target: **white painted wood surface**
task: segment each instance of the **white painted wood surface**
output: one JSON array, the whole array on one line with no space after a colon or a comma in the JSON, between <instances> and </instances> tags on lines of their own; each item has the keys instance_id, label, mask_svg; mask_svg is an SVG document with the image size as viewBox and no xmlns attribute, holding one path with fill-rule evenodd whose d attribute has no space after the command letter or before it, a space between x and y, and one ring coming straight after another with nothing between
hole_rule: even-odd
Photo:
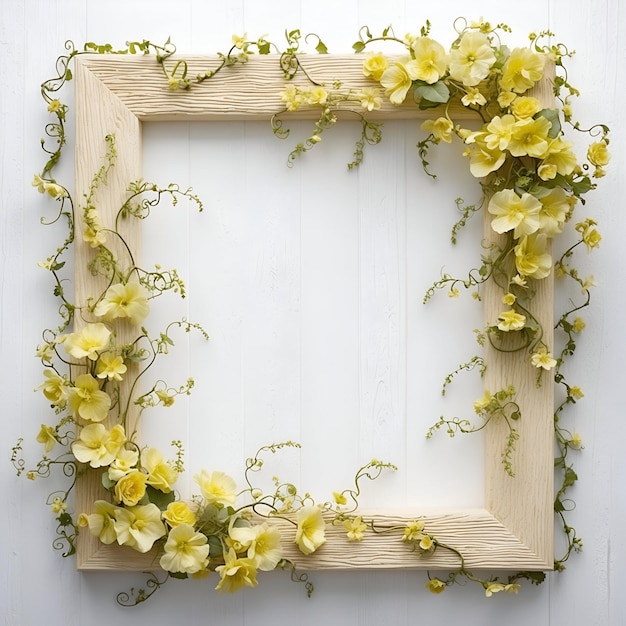
<instances>
[{"instance_id":1,"label":"white painted wood surface","mask_svg":"<svg viewBox=\"0 0 626 626\"><path fill-rule=\"evenodd\" d=\"M550 576L544 587L524 589L520 596L485 599L475 587L452 589L437 597L423 589L423 573L315 573L316 593L307 601L302 589L280 574L264 576L258 589L229 598L207 593L206 582L169 583L147 605L125 612L112 601L115 593L142 582L136 575L77 574L73 564L52 553L53 519L42 504L53 482L28 483L16 480L8 466L1 473L3 492L8 494L2 537L1 603L5 624L66 623L70 624L161 623L184 614L189 621L213 621L227 624L286 623L295 616L303 624L320 622L355 624L384 623L413 624L419 617L448 623L569 624L622 625L626 610L620 589L626 582L624 464L620 390L623 365L622 303L609 300L626 278L620 236L626 223L619 208L623 193L624 134L619 132L619 98L626 88L620 64L626 61L624 16L618 0L584 3L533 0L522 11L485 1L477 3L474 16L510 22L520 39L526 31L549 27L580 52L570 63L572 80L587 96L576 108L584 122L605 121L614 126L613 169L589 202L588 212L599 220L604 237L600 252L582 261L581 273L595 273L599 286L571 373L587 395L569 414L574 428L582 433L586 447L575 464L582 479L572 494L579 506L570 518L585 540L585 552L574 558L564 576ZM0 365L7 390L4 407L6 450L18 436L35 437L46 408L40 397L29 390L40 382L41 369L32 355L43 325L55 315L47 274L34 264L49 253L50 234L37 221L50 208L29 186L41 162L38 142L47 114L38 97L38 84L50 75L51 63L66 39L117 42L144 36L159 41L171 35L181 50L198 53L226 49L231 33L268 34L277 40L286 26L321 33L333 52L348 52L360 24L379 29L392 22L400 32L417 30L427 17L435 24L434 36L449 41L452 18L467 11L462 2L448 2L445 7L407 7L404 2L375 3L363 0L342 3L272 2L230 2L218 7L202 2L24 2L0 6L0 44L3 54L0 112L2 123L1 319L2 336ZM213 200L225 250L241 247L264 262L252 277L237 263L212 280L223 285L238 284L231 292L237 303L263 304L259 326L271 326L272 339L284 328L295 330L287 308L283 324L275 322L276 277L289 279L292 261L301 251L287 245L253 249L255 228L267 233L290 217L287 207L259 217L249 206L246 216L233 214L233 198L224 190ZM209 135L232 151L215 172L217 180L228 175L228 167L249 169L255 155L242 156L242 145L251 135L266 136L268 128L233 123L237 141L233 145L232 129L187 130L191 143L178 143L179 128L156 132L152 146L169 145L180 170L167 169L181 185L203 177L197 153ZM386 457L393 457L397 442L380 435L403 399L384 381L366 409L378 417L377 426L349 443L329 441L350 460L373 455L382 441ZM254 377L259 372L270 378L297 377L287 363L273 365L270 372L264 361L243 372L258 401L250 404L281 415L294 400ZM313 393L309 405L318 413L331 406L341 411L341 397L331 367L341 372L343 365L326 357L325 365L307 373L329 389L325 398ZM314 300L322 284L336 297L350 297L330 265L325 271L332 284L319 275L319 261L311 256L309 298ZM422 487L434 498L443 468L434 462L419 486L402 478L391 490L390 501ZM312 197L310 222L290 226L295 231L327 233L324 220L337 219L332 207ZM337 149L323 163L314 152L289 173L294 194L305 167L339 169L346 159ZM243 458L257 442L247 428L223 421L216 436L237 442ZM403 358L403 347L391 338L377 336L374 318L372 355L389 353L384 362ZM312 457L297 478L305 482L311 475L334 488L337 478L333 473L319 477L327 465ZM264 344L251 321L233 320L222 332ZM377 300L377 289L394 285L387 272L394 259L380 259L382 282L362 281L372 289L360 297ZM381 362L374 358L355 378L394 380L397 370L377 370ZM215 313L221 321L229 318L228 302L197 302L199 317ZM373 336L362 327L359 333L349 326L335 339L359 347ZM428 444L445 448L456 446L470 467L475 446L442 439ZM229 239L234 220L251 219L246 241ZM327 324L332 312L325 297L309 322L314 331L318 319ZM390 166L384 145L367 153L381 168ZM229 402L239 410L238 389L220 391L225 412ZM395 237L398 215L386 215L383 232ZM283 157L279 151L262 163L269 176ZM209 439L207 448L217 467L226 463ZM207 357L199 353L188 366L194 376ZM191 293L206 278L204 273L190 276ZM385 142L403 143L402 130L387 134ZM241 356L231 354L228 367L241 372ZM345 241L329 240L328 250L345 250ZM318 435L311 422L294 435ZM73 175L69 157L58 178ZM313 336L308 344L295 350L320 350ZM192 227L205 216L188 215ZM449 350L455 361L460 355L458 345ZM154 155L143 154L146 169ZM217 344L217 332L207 350ZM328 327L316 329L325 337Z\"/></svg>"}]
</instances>

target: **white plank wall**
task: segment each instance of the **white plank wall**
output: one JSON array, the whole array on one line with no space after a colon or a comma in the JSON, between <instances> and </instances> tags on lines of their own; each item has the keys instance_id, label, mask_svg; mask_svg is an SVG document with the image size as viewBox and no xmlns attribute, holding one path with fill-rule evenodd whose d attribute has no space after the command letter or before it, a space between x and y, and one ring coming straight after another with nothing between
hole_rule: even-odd
<instances>
[{"instance_id":1,"label":"white plank wall","mask_svg":"<svg viewBox=\"0 0 626 626\"><path fill-rule=\"evenodd\" d=\"M87 626L113 623L159 624L177 620L235 626L254 624L413 624L417 622L554 626L619 626L626 623L626 540L626 471L622 389L626 343L623 325L625 267L623 251L626 142L621 102L626 91L626 18L621 0L530 0L523 5L476 0L471 9L461 0L443 3L306 0L226 0L220 4L203 0L1 0L0 5L0 367L4 384L1 483L7 506L0 527L0 615L6 625L37 626L43 623ZM312 599L284 574L261 575L259 588L227 597L213 593L206 581L171 581L148 602L131 610L116 606L115 594L144 583L141 574L76 573L73 561L53 552L54 521L43 502L58 482L17 480L8 462L11 444L21 435L32 443L48 408L40 395L32 392L42 375L33 353L42 329L56 314L48 275L35 264L50 254L52 230L38 224L51 207L31 187L32 176L42 165L39 141L47 116L38 85L49 76L66 40L123 43L130 39L173 40L181 52L210 53L228 50L231 34L263 35L280 43L285 28L319 33L333 53L348 52L362 24L378 31L392 22L398 34L417 31L427 18L433 23L433 36L446 43L452 40L451 22L459 15L510 23L520 44L528 31L549 28L579 53L569 62L571 81L584 92L575 110L583 122L607 122L614 130L610 173L586 206L604 235L600 252L580 261L582 275L595 274L599 285L569 374L586 396L566 417L583 436L585 448L575 463L581 479L572 494L579 506L570 517L586 544L583 553L572 558L568 571L537 588L524 587L519 596L486 598L476 586L453 588L438 597L424 589L424 572L316 572ZM362 499L365 506L482 505L482 452L480 438L423 440L425 429L442 413L463 413L481 386L477 380L458 384L458 393L444 400L437 393L444 375L475 352L471 329L481 325L481 310L466 297L452 303L442 293L424 308L422 294L442 268L460 272L475 253L480 223L470 226L458 251L447 243L457 195L473 200L476 192L459 156L443 150L432 158L433 170L455 172L433 183L422 174L414 145L420 136L413 122L387 124L382 145L367 151L363 169L347 173L356 126L341 122L315 150L287 169L286 156L292 143L310 132L307 122L292 123L293 140L278 141L266 123L148 123L144 128L144 176L157 182L191 185L206 203L204 213L162 206L145 226L144 262L175 266L187 279L189 298L155 307L150 323L155 329L178 316L202 322L212 338L208 343L181 334L174 357L163 362L162 376L175 385L193 375L198 385L190 399L149 415L143 438L165 449L173 437L187 441L188 480L198 468L223 469L241 478L242 461L261 445L290 438L304 443L303 451L272 459L268 474L291 480L323 501L335 489L347 487L356 468L374 456L395 462L401 469L370 486ZM72 156L68 150L57 178L71 180ZM29 442L26 457L33 463L38 448Z\"/></svg>"}]
</instances>

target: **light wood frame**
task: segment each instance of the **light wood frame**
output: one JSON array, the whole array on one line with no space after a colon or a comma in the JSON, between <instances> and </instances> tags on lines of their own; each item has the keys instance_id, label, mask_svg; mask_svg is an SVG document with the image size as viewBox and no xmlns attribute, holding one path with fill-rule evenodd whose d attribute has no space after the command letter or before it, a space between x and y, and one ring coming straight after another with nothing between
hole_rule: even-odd
<instances>
[{"instance_id":1,"label":"light wood frame","mask_svg":"<svg viewBox=\"0 0 626 626\"><path fill-rule=\"evenodd\" d=\"M98 206L103 225L110 225L125 199L128 182L142 178L142 123L175 120L268 120L284 107L279 95L285 84L277 57L253 57L248 64L226 69L207 82L188 91L171 92L159 64L151 57L83 55L76 58L75 76L76 80L76 199L88 192L93 175L102 165L105 135L116 135L117 161L106 186L99 191ZM485 509L397 511L376 511L380 523L400 522L419 516L425 520L427 532L461 552L468 569L527 570L552 570L554 555L553 470L553 380L545 372L541 388L536 385L536 371L526 355L506 355L486 347L485 388L494 391L513 383L522 414L514 459L516 476L510 478L502 468L501 453L508 432L506 425L492 420L487 429L485 444ZM306 558L288 540L283 542L285 557L294 561L300 569L404 568L409 569L455 569L460 565L458 557L442 548L429 556L417 556L396 534L366 535L364 542L348 544L341 526L327 529L327 544L317 553ZM155 551L143 555L126 547L108 546L83 531L78 542L78 568L82 570L142 570L159 568ZM338 78L345 89L372 86L362 75L362 56L321 55L306 57L307 72L330 85ZM552 345L553 312L553 277L538 282L535 315L545 330L544 343ZM100 472L88 470L77 479L77 512L90 512L94 501L107 497L100 483ZM84 267L93 253L78 236L76 240L76 302L82 302L94 289L94 280ZM393 106L388 103L370 119L419 119L428 116L414 105ZM485 321L493 325L501 309L501 293L488 284L484 293ZM216 66L217 58L197 57L188 58L190 76ZM137 257L140 253L140 225L137 219L123 233ZM545 79L534 90L545 107L553 103L550 79ZM307 108L288 114L289 119L316 118L318 113ZM484 238L494 240L493 232L485 218ZM298 74L292 82L305 87L306 79ZM456 117L469 117L466 111L455 111ZM76 229L80 232L80 215Z\"/></svg>"}]
</instances>

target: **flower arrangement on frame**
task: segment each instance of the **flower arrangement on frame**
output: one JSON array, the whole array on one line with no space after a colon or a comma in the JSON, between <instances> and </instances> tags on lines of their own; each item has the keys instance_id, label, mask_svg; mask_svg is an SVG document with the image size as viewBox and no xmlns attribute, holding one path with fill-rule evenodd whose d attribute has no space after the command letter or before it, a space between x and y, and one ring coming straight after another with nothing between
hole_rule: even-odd
<instances>
[{"instance_id":1,"label":"flower arrangement on frame","mask_svg":"<svg viewBox=\"0 0 626 626\"><path fill-rule=\"evenodd\" d=\"M420 556L446 549L458 557L459 567L445 576L429 576L425 586L436 594L462 579L479 584L488 597L499 591L517 592L523 579L540 584L543 572L519 572L503 577L482 578L466 568L462 553L431 535L420 518L401 526L388 526L360 514L357 504L363 483L396 466L375 459L358 469L352 487L334 493L331 500L319 503L291 483L275 479L272 493L257 488L253 477L263 466L264 456L300 446L290 441L265 446L245 462L243 489L224 472L203 470L193 477L201 493L185 501L174 489L184 465L183 442L174 441L174 458L167 461L160 450L139 444L131 414L159 405L170 407L178 396L192 393L193 379L175 388L160 380L140 389L151 365L174 345L176 331L207 333L200 324L178 319L154 337L143 325L154 299L170 291L185 297L185 284L175 270L148 270L137 264L117 225L127 219L145 219L165 195L175 203L184 197L202 210L201 198L173 183L164 188L142 180L129 182L127 198L119 210L114 229L101 225L96 196L116 162L115 136L107 136L102 168L94 174L88 195L77 200L52 176L66 141L65 127L69 110L57 94L72 77L70 62L78 53L155 54L170 91L193 89L234 64L245 64L253 53L264 55L277 51L286 84L280 95L285 107L270 120L276 137L289 136L283 120L293 111L307 107L321 111L310 136L290 151L288 164L323 140L323 133L337 123L337 112L348 106L362 122L350 169L361 164L366 146L381 142L382 128L367 116L381 107L385 98L395 106L409 103L433 114L422 125L426 137L417 146L425 173L430 176L428 153L439 142L458 142L482 188L482 201L471 206L457 200L461 216L452 229L452 241L471 217L484 208L499 239L485 248L481 263L463 279L444 274L426 291L425 303L442 288L454 299L464 287L480 300L482 286L491 281L502 291L502 310L494 323L478 333L478 340L498 350L523 353L537 372L537 386L548 375L565 393L555 410L556 466L561 475L554 506L568 544L564 555L555 559L555 570L563 570L571 552L580 550L583 543L566 520L565 493L578 479L568 459L568 451L582 448L580 436L565 429L560 422L564 409L584 397L581 388L566 381L562 366L576 349L576 338L586 325L579 312L589 305L593 277L581 277L571 261L577 249L595 250L602 239L592 218L575 218L575 208L604 175L609 159L609 129L601 124L585 130L573 119L573 100L580 94L569 82L564 63L571 54L564 45L546 43L553 33L530 34L528 45L509 49L502 40L509 26L459 20L455 24L454 41L447 48L431 38L429 22L418 33L398 38L390 27L376 37L364 26L353 49L363 56L363 72L372 85L358 91L318 83L302 64L300 31L287 32L287 48L282 52L263 37L254 42L237 35L217 66L190 78L186 61L175 57L172 43L131 42L122 51L88 42L81 51L68 44L68 53L57 60L57 76L42 84L42 94L54 121L46 126L47 140L41 142L48 158L32 185L56 202L59 210L50 222L66 221L67 236L41 266L52 274L61 319L44 333L36 354L43 364L43 381L38 387L53 410L53 424L42 424L37 439L45 451L35 468L27 471L20 440L13 448L12 463L30 479L45 478L58 466L69 480L67 489L51 494L48 504L58 521L56 546L67 556L75 553L78 532L90 533L106 544L120 543L142 553L158 548L158 563L167 578L203 577L217 571L216 590L230 592L257 585L257 572L285 568L311 592L312 585L283 554L281 542L293 542L304 556L313 554L325 543L327 526L342 526L349 542L360 542L367 533L392 533ZM480 431L492 418L506 422L510 433L502 456L503 470L514 477L515 421L522 418L513 384L499 390L488 391L473 404L478 421L440 418L427 433L428 438L442 427L450 434ZM553 273L578 285L583 297L560 315L555 325L564 339L561 349L549 344L532 308L537 284ZM83 302L72 302L61 273L75 237L80 237L94 252L87 270L106 285ZM69 513L70 499L78 474L88 468L100 472L109 498L95 501L91 510ZM553 106L545 107L531 92L550 66L556 66ZM148 589L118 596L121 605L139 604L165 582L150 573ZM562 234L569 221L578 237L558 259L552 257L551 242ZM565 127L588 134L591 140L583 161L565 136ZM481 128L472 131L454 117L457 110L472 111ZM488 367L479 355L447 376L443 390L460 371ZM403 56L390 56L376 50L381 45L399 46ZM288 82L299 71L311 82L305 89ZM82 216L83 232L75 231L77 213ZM328 52L317 36L317 53Z\"/></svg>"}]
</instances>

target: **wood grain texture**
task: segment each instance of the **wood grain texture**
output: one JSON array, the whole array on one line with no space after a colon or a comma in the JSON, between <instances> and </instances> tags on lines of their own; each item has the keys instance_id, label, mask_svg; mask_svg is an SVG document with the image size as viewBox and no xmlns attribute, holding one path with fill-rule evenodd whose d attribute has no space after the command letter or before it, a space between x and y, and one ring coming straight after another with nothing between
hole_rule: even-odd
<instances>
[{"instance_id":1,"label":"wood grain texture","mask_svg":"<svg viewBox=\"0 0 626 626\"><path fill-rule=\"evenodd\" d=\"M118 153L117 164L107 186L98 192L103 223L111 225L129 182L141 176L141 125L142 121L233 119L267 119L282 108L278 94L284 85L276 58L258 58L245 65L220 74L211 84L183 93L171 93L159 67L152 58L82 56L77 61L77 84L76 197L81 199L102 162L105 135L115 134ZM547 374L541 388L534 384L536 373L525 356L507 357L489 350L487 388L494 390L512 383L517 387L523 414L514 462L517 475L513 480L504 472L499 458L506 433L496 424L489 431L486 458L486 510L456 510L433 514L423 510L410 514L379 511L376 516L391 524L402 524L408 519L424 516L427 528L437 539L462 551L467 565L477 569L549 569L552 565L552 385ZM328 543L316 555L304 558L292 547L285 546L286 555L306 569L395 568L433 569L458 566L458 559L443 550L427 558L417 558L397 537L385 536L348 546L341 529L330 529ZM116 546L106 546L82 533L79 542L78 568L85 570L145 570L155 566L156 553L141 554ZM365 85L358 57L306 57L307 70L326 81L341 78L343 85L357 89ZM93 291L92 277L84 270L91 253L77 238L76 273L77 302L83 302ZM103 497L99 473L89 472L79 480L77 510L88 512L94 500ZM536 315L548 330L552 325L552 282L548 279L539 286ZM384 107L379 116L399 119L425 117L414 107ZM486 296L485 317L492 324L500 311L501 295L494 290ZM123 232L137 259L140 254L140 235L137 224ZM195 58L189 60L191 72L204 71L215 60ZM311 112L301 111L289 118L308 118ZM485 224L485 237L491 237L491 228Z\"/></svg>"}]
</instances>

